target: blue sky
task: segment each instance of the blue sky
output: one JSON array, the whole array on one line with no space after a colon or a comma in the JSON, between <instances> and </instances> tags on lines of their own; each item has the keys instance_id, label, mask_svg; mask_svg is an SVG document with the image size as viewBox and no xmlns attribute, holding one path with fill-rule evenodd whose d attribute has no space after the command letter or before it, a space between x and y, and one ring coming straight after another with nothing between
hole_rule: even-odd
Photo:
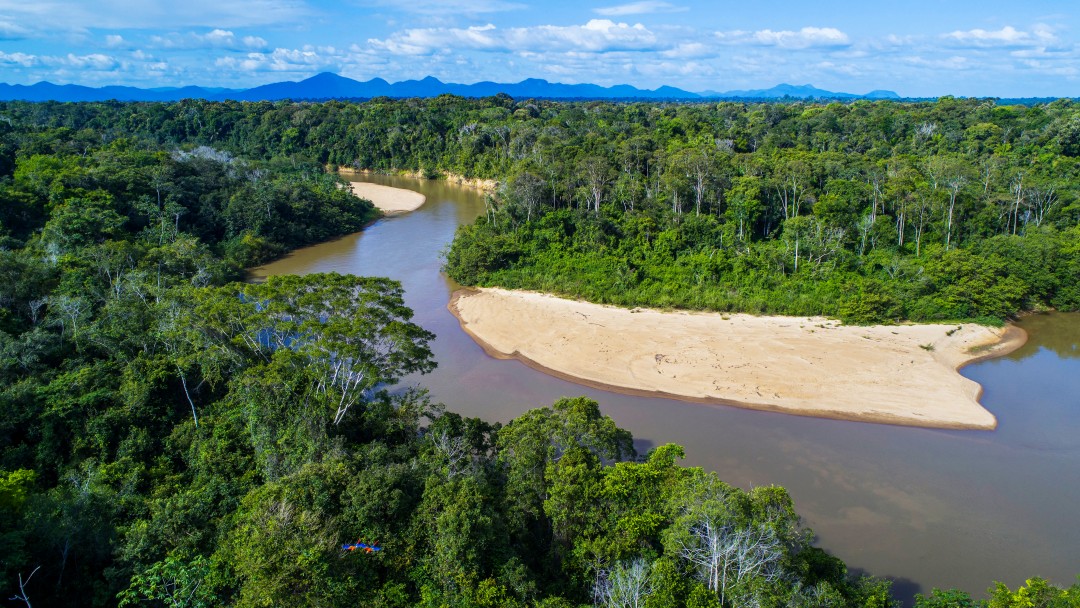
<instances>
[{"instance_id":1,"label":"blue sky","mask_svg":"<svg viewBox=\"0 0 1080 608\"><path fill-rule=\"evenodd\" d=\"M643 0L596 2L581 0L336 0L0 0L0 83L29 84L43 80L89 85L124 84L147 87L194 85L241 88L285 80L299 80L326 70L361 80L379 76L393 82L432 75L446 82L516 82L529 77L567 83L630 84L647 89L666 84L693 91L765 88L784 82L857 93L888 88L906 96L1080 96L1080 4L1074 0L1031 1L903 0L880 4L868 1L717 1Z\"/></svg>"}]
</instances>

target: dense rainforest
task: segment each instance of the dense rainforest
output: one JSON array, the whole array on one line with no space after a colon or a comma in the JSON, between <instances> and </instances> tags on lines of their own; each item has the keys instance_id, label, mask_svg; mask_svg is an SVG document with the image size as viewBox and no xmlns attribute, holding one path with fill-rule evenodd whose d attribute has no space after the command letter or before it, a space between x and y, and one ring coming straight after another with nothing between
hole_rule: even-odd
<instances>
[{"instance_id":1,"label":"dense rainforest","mask_svg":"<svg viewBox=\"0 0 1080 608\"><path fill-rule=\"evenodd\" d=\"M447 258L446 271L462 284L543 290L605 303L795 315L827 315L854 323L963 320L997 323L1022 311L1080 308L1080 149L1072 143L1080 127L1080 109L1066 102L1037 107L999 107L990 102L945 99L933 104L891 104L645 107L586 106L549 114L531 147L505 170L502 186L483 219L459 231ZM522 145L510 129L509 154Z\"/></svg>"},{"instance_id":2,"label":"dense rainforest","mask_svg":"<svg viewBox=\"0 0 1080 608\"><path fill-rule=\"evenodd\" d=\"M1075 310L1080 304L1080 204L1076 187L1080 164L1080 106L1066 100L1030 106L999 106L992 100L942 98L936 102L770 103L641 103L516 101L504 95L475 101L446 96L427 100L376 99L366 103L218 103L187 101L175 104L7 104L4 116L44 127L102 133L104 137L132 136L166 145L198 143L247 158L305 158L324 165L499 179L502 185L484 219L461 231L447 259L447 272L460 283L540 289L610 303L791 314L825 314L853 322L922 321L972 319L993 323L1025 310Z\"/></svg>"},{"instance_id":3,"label":"dense rainforest","mask_svg":"<svg viewBox=\"0 0 1080 608\"><path fill-rule=\"evenodd\" d=\"M900 284L947 267L966 280L965 263L989 269L992 288L1012 290L998 309L934 308L944 316L998 315L1029 306L1072 306L1075 298L1077 212L1070 172L1080 138L1080 120L1068 103L1021 109L950 99L935 104L767 105L558 104L447 98L350 103L0 104L0 598L12 605L61 606L891 606L888 580L850 576L844 563L817 548L782 487L734 488L712 473L679 465L682 449L670 444L636 455L631 438L587 398L567 398L501 425L450 413L419 390L392 389L397 378L432 369L431 334L412 322L399 285L387 279L332 275L274 278L263 284L242 283L242 268L299 246L357 230L378 214L323 167L337 165L499 178L503 184L477 228L465 229L449 255L450 268L477 281L541 281L529 264L551 265L556 279L601 299L617 300L597 264L616 264L633 225L639 294L655 281L681 282L702 258L717 259L712 274L660 295L681 306L678 294L715 291L727 273L758 277L752 297L846 281L879 281L863 319ZM915 599L917 607L1080 606L1080 585L1062 589L1035 577L1015 591L997 583L979 603L962 591L935 591ZM955 200L952 228L927 218L911 250L912 219L897 220L897 201L943 201L938 187L922 182L941 157L966 171L1000 155L984 200L972 175L940 187ZM840 230L826 210L856 223L875 213L865 247L845 232L833 256L823 259L798 237L798 269L785 258L792 231ZM1019 167L1021 205L1001 216L989 211L1010 188ZM913 195L894 198L891 163L906 163ZM687 163L700 156L710 165L699 194ZM1051 189L1042 212L1029 205L1034 187ZM794 196L787 192L781 161L795 163ZM790 297L825 307L829 291ZM733 294L725 305L710 296L686 305L742 306ZM773 204L797 197L783 222ZM356 541L378 546L372 553L342 549Z\"/></svg>"}]
</instances>

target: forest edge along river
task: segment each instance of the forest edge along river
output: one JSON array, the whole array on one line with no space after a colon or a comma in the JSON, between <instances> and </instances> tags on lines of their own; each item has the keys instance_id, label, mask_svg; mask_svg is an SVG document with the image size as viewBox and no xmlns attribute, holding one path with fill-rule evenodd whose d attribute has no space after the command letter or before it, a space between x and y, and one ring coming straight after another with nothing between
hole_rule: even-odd
<instances>
[{"instance_id":1,"label":"forest edge along river","mask_svg":"<svg viewBox=\"0 0 1080 608\"><path fill-rule=\"evenodd\" d=\"M686 447L686 464L717 471L724 480L744 488L774 484L788 488L804 521L818 536L818 545L846 561L852 570L893 578L896 597L954 586L981 596L994 579L1015 586L1032 576L1043 576L1060 585L1072 584L1080 568L1080 528L1075 526L1075 505L1080 503L1080 403L1080 315L1056 313L1027 317L1018 324L1030 334L1029 341L1013 353L965 367L962 375L984 386L982 402L998 419L997 431L937 430L804 417L607 392L543 374L516 361L492 358L464 332L446 306L457 285L440 273L441 255L460 223L471 222L485 210L481 192L438 181L371 175L358 179L419 192L427 196L425 204L413 212L379 220L362 232L301 250L252 271L255 277L289 273L336 272L389 277L401 281L415 321L438 336L431 346L439 367L429 375L404 380L428 388L434 400L463 415L505 422L532 408L546 406L562 396L587 395L599 401L604 412L635 435L639 451L670 442Z\"/></svg>"}]
</instances>

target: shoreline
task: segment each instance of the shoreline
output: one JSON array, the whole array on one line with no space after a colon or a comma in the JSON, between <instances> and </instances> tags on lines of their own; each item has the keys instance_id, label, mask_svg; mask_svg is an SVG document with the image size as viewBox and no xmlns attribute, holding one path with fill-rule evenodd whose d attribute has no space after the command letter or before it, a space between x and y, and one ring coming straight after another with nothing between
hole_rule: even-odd
<instances>
[{"instance_id":1,"label":"shoreline","mask_svg":"<svg viewBox=\"0 0 1080 608\"><path fill-rule=\"evenodd\" d=\"M415 191L365 182L358 182L348 181L351 191L355 196L369 200L382 214L370 220L363 227L360 232L381 219L410 212L422 206L426 201L426 196ZM297 251L347 238L358 233L354 232L339 235L326 240L301 246L284 252L280 255L262 262L255 266L244 268L245 281L263 281L267 277L258 275L260 271L270 264L293 255Z\"/></svg>"},{"instance_id":2,"label":"shoreline","mask_svg":"<svg viewBox=\"0 0 1080 608\"><path fill-rule=\"evenodd\" d=\"M445 181L460 186L487 192L492 192L498 188L498 181L493 179L469 178L457 174L446 172L441 172L440 177L432 178L425 176L422 171L404 171L382 172L370 169L358 169L340 165L335 171L340 175L395 175L429 181Z\"/></svg>"},{"instance_id":3,"label":"shoreline","mask_svg":"<svg viewBox=\"0 0 1080 608\"><path fill-rule=\"evenodd\" d=\"M1014 351L1026 342L1028 334L1018 327L991 328L970 324L847 326L823 317L758 317L749 315L620 308L564 299L545 294L485 288L456 290L447 306L464 330L490 357L518 360L534 369L577 384L613 392L814 417L941 429L994 430L997 418L978 403L983 387L959 374L961 367ZM536 332L523 332L519 319L531 319Z\"/></svg>"},{"instance_id":4,"label":"shoreline","mask_svg":"<svg viewBox=\"0 0 1080 608\"><path fill-rule=\"evenodd\" d=\"M365 182L351 181L349 183L351 193L359 198L370 200L384 215L389 216L411 212L423 205L426 201L426 196L415 191Z\"/></svg>"}]
</instances>

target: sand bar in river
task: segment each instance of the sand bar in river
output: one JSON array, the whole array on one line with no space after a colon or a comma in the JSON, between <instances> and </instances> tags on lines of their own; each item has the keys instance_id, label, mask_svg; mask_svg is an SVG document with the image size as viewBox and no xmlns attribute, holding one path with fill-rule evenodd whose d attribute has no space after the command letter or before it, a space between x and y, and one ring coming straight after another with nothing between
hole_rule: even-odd
<instances>
[{"instance_id":1,"label":"sand bar in river","mask_svg":"<svg viewBox=\"0 0 1080 608\"><path fill-rule=\"evenodd\" d=\"M540 293L485 288L459 290L448 305L463 327L491 356L519 359L533 367L574 382L615 391L724 404L803 415L935 428L994 429L997 419L977 402L982 388L956 371L974 360L1005 354L1023 344L1027 335L1017 327L992 328L971 324L932 324L884 326L849 326L823 317L786 317L620 308L564 299Z\"/></svg>"},{"instance_id":2,"label":"sand bar in river","mask_svg":"<svg viewBox=\"0 0 1080 608\"><path fill-rule=\"evenodd\" d=\"M354 195L370 200L375 206L388 215L413 211L423 205L426 199L425 195L414 191L386 186L365 182L349 182Z\"/></svg>"}]
</instances>

